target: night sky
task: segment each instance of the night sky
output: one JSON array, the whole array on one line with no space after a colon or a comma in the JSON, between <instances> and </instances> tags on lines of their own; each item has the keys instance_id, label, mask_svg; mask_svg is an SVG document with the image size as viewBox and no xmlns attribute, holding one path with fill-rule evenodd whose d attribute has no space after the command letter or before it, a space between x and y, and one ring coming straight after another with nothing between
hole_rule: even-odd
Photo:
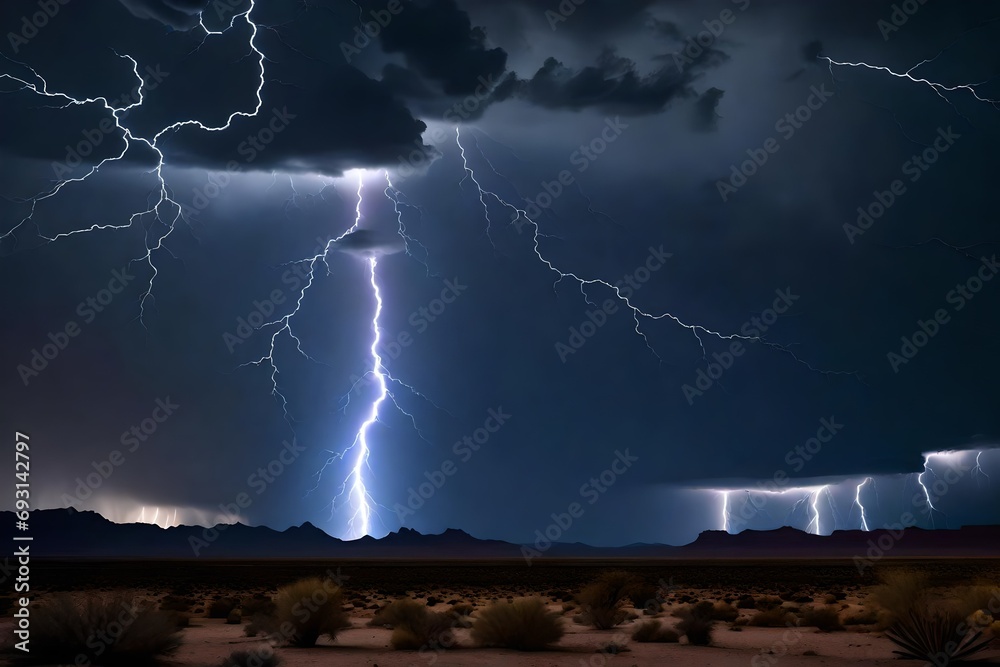
<instances>
[{"instance_id":1,"label":"night sky","mask_svg":"<svg viewBox=\"0 0 1000 667\"><path fill-rule=\"evenodd\" d=\"M558 538L600 545L689 542L702 530L793 526L819 533L911 522L935 528L1000 522L997 325L1000 293L994 176L1000 137L1000 26L993 3L591 0L486 2L478 0L214 0L16 0L0 5L0 272L4 309L0 433L31 435L34 506L96 509L112 520L207 524L235 520L282 529L308 520L337 537L461 528L478 537L531 542L575 502L582 509ZM378 358L371 356L378 299Z\"/></svg>"}]
</instances>

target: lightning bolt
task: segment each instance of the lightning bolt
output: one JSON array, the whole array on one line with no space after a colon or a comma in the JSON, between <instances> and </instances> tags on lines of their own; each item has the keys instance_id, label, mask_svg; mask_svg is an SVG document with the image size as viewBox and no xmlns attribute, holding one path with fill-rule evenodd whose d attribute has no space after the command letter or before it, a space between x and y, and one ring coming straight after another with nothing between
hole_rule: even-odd
<instances>
[{"instance_id":1,"label":"lightning bolt","mask_svg":"<svg viewBox=\"0 0 1000 667\"><path fill-rule=\"evenodd\" d=\"M786 347L759 337L722 333L697 324L689 324L670 312L653 313L642 310L623 294L619 286L598 278L583 277L575 273L560 269L542 253L540 246L541 238L554 238L543 233L537 221L531 219L525 211L510 203L493 191L483 188L468 160L461 138L461 127L455 126L455 134L465 173L459 185L469 180L477 187L487 224L486 231L492 245L493 241L490 231L492 227L487 200L492 199L513 213L509 224L516 225L523 219L532 227L532 249L539 262L557 276L553 284L553 292L557 294L557 287L564 280L575 281L587 305L596 306L586 291L588 287L601 286L613 292L616 298L631 311L635 324L634 331L642 340L649 352L662 364L663 360L653 347L641 327L641 320L657 321L669 320L692 333L700 348L703 361L708 361L708 354L702 335L708 336L727 341L738 340L760 343L789 355L798 363L803 364L811 371L826 375L851 375L861 379L857 372L820 370L813 367ZM493 171L509 183L508 179L499 174L486 157L481 155Z\"/></svg>"},{"instance_id":2,"label":"lightning bolt","mask_svg":"<svg viewBox=\"0 0 1000 667\"><path fill-rule=\"evenodd\" d=\"M827 62L831 77L835 79L833 72L833 66L842 67L861 68L885 73L895 78L907 80L914 83L928 87L943 100L960 116L968 122L972 124L966 116L960 112L948 95L950 93L966 93L979 102L989 104L995 109L1000 109L1000 101L986 97L981 96L977 88L989 83L991 79L978 82L954 84L952 85L930 80L914 74L915 70L924 65L935 61L969 32L983 27L997 21L994 19L963 33L950 44L942 49L933 57L922 60L903 72L898 72L886 66L870 64L865 62L844 62L836 61L826 56L818 55L819 59Z\"/></svg>"},{"instance_id":3,"label":"lightning bolt","mask_svg":"<svg viewBox=\"0 0 1000 667\"><path fill-rule=\"evenodd\" d=\"M258 27L251 18L256 0L250 0L247 10L234 16L223 31L211 31L204 25L203 14L199 15L199 24L205 33L206 38L223 34L233 27L239 19L243 19L250 30L249 49L257 58L259 73L254 111L236 111L231 113L224 124L217 126L207 125L195 119L182 120L162 128L152 137L137 136L124 124L121 114L143 105L145 81L139 73L137 61L130 55L115 54L132 63L132 70L139 82L137 102L116 108L104 97L78 99L65 93L50 91L47 81L33 68L4 56L4 58L27 69L37 81L32 81L4 73L0 75L0 80L7 79L19 84L22 90L27 90L40 96L65 101L62 108L100 103L111 115L125 142L125 147L119 155L104 159L92 167L82 176L60 180L49 190L23 201L30 204L28 215L9 231L0 236L0 241L13 236L15 249L17 244L16 231L25 224L34 224L39 237L48 244L64 237L97 231L125 229L148 216L153 216L145 232L145 255L134 259L129 263L144 262L150 267L151 274L144 292L140 295L138 320L144 326L146 302L150 299L159 270L153 258L154 253L163 249L173 256L165 244L178 222L182 220L190 226L190 221L185 218L183 207L171 197L163 172L166 160L159 143L162 136L191 125L209 133L227 130L237 117L255 117L263 105L262 92L265 81L265 57L256 44ZM133 213L125 224L97 224L48 237L35 225L34 217L39 203L55 197L69 185L84 182L96 174L107 164L121 161L133 146L133 142L144 145L153 151L156 157L156 165L149 173L155 174L158 185L158 197L155 204L144 210ZM156 224L164 229L150 234Z\"/></svg>"},{"instance_id":4,"label":"lightning bolt","mask_svg":"<svg viewBox=\"0 0 1000 667\"><path fill-rule=\"evenodd\" d=\"M871 482L874 488L874 479L871 477L866 477L856 488L855 503L860 509L860 521L862 530L867 531L871 531L867 520L866 511L861 499L861 489L866 483Z\"/></svg>"},{"instance_id":5,"label":"lightning bolt","mask_svg":"<svg viewBox=\"0 0 1000 667\"><path fill-rule=\"evenodd\" d=\"M722 510L721 514L722 524L722 529L728 533L730 531L729 526L730 517L729 516L729 491L722 491L721 493L722 501Z\"/></svg>"},{"instance_id":6,"label":"lightning bolt","mask_svg":"<svg viewBox=\"0 0 1000 667\"><path fill-rule=\"evenodd\" d=\"M929 511L932 527L935 527L934 512L941 512L934 504L928 487L924 482L924 476L929 472L933 472L930 467L930 460L939 453L929 453L924 455L923 471L916 476L917 482L923 491ZM947 516L941 513L945 518L945 522L947 526Z\"/></svg>"},{"instance_id":7,"label":"lightning bolt","mask_svg":"<svg viewBox=\"0 0 1000 667\"><path fill-rule=\"evenodd\" d=\"M981 463L982 450L977 452L974 466L972 470L973 478L977 479L977 484L980 477L986 479L988 486L991 481L989 475L984 472Z\"/></svg>"}]
</instances>

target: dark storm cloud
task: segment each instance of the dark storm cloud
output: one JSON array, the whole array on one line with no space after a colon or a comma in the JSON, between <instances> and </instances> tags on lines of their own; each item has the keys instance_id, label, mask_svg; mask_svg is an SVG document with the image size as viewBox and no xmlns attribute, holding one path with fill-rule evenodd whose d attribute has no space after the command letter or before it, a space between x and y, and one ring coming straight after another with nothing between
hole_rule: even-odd
<instances>
[{"instance_id":1,"label":"dark storm cloud","mask_svg":"<svg viewBox=\"0 0 1000 667\"><path fill-rule=\"evenodd\" d=\"M725 93L720 89L712 87L700 96L694 106L694 128L699 131L711 131L717 128L719 116L717 109Z\"/></svg>"},{"instance_id":2,"label":"dark storm cloud","mask_svg":"<svg viewBox=\"0 0 1000 667\"><path fill-rule=\"evenodd\" d=\"M115 52L136 58L145 103L119 115L135 136L150 139L165 126L191 119L226 130L210 132L191 126L165 133L157 143L171 165L226 169L338 173L348 168L390 164L422 145L420 137L425 128L383 82L373 80L338 56L326 59L330 44L352 39L357 7L289 9L273 3L257 3L252 19L260 25L254 42L268 57L259 113L252 117L260 75L257 54L248 48L252 30L238 14L250 6L222 0L205 8L205 22L214 31L235 24L222 35L207 35L194 18L203 2L128 1L128 12L152 20L136 20L117 3L67 5L58 19L17 55L50 82L52 89L65 90L78 98L103 96L118 108L139 102L139 87L130 63ZM59 172L62 164L89 166L121 152L125 133L116 127L112 113L99 102L64 109L40 108L38 97L24 91L0 98L5 122L15 130L0 137L0 150L50 161ZM138 141L124 159L147 168L157 160L155 154ZM31 70L13 63L5 70L26 81L38 82ZM16 25L19 9L7 4L0 12L5 24ZM461 86L463 73L450 76L429 65L427 70L445 77L451 85ZM13 81L0 82L6 92L24 87ZM59 51L72 49L74 59L58 58ZM164 31L163 24L190 30Z\"/></svg>"},{"instance_id":3,"label":"dark storm cloud","mask_svg":"<svg viewBox=\"0 0 1000 667\"><path fill-rule=\"evenodd\" d=\"M201 12L209 5L210 0L119 0L136 17L146 19L154 19L172 27L176 29L185 30L192 28L198 24Z\"/></svg>"},{"instance_id":4,"label":"dark storm cloud","mask_svg":"<svg viewBox=\"0 0 1000 667\"><path fill-rule=\"evenodd\" d=\"M708 53L703 54L689 66L679 69L672 65L666 65L651 75L643 76L638 73L636 63L618 55L613 50L606 50L599 56L597 64L579 69L570 68L555 58L549 58L530 79L510 83L510 94L545 108L579 110L587 108L595 108L612 112L635 115L654 113L661 111L677 98L691 97L696 94L692 84L697 76L695 72L700 66L719 61L722 57Z\"/></svg>"},{"instance_id":5,"label":"dark storm cloud","mask_svg":"<svg viewBox=\"0 0 1000 667\"><path fill-rule=\"evenodd\" d=\"M405 248L402 240L397 233L385 232L363 229L358 229L342 238L332 245L337 251L364 256L377 256L402 252Z\"/></svg>"},{"instance_id":6,"label":"dark storm cloud","mask_svg":"<svg viewBox=\"0 0 1000 667\"><path fill-rule=\"evenodd\" d=\"M390 22L379 35L383 50L390 54L399 53L404 57L408 66L426 80L438 83L444 95L466 95L475 91L482 81L497 78L506 70L507 53L500 47L488 48L485 28L473 26L467 13L459 9L453 0L419 0L405 4L403 11Z\"/></svg>"}]
</instances>

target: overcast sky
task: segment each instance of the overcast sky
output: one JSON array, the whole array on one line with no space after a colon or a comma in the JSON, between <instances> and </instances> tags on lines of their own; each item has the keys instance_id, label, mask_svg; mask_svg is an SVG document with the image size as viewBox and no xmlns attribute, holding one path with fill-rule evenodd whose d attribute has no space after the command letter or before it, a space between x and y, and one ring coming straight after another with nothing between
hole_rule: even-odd
<instances>
[{"instance_id":1,"label":"overcast sky","mask_svg":"<svg viewBox=\"0 0 1000 667\"><path fill-rule=\"evenodd\" d=\"M911 514L925 527L997 522L1000 496L988 477L1000 473L996 340L1000 265L993 183L1000 126L996 11L987 3L893 3L634 0L570 2L274 0L124 0L102 3L16 1L0 6L0 272L5 308L0 432L30 434L35 506L93 508L118 521L215 522L241 501L239 520L282 528L308 520L341 538L363 533L362 488L374 511L366 531L463 529L479 537L529 542L578 504L559 540L606 544L691 541L701 530L792 525L815 532L885 526ZM378 372L372 372L376 288L380 298ZM946 449L969 453L925 459L922 454ZM357 434L375 408L379 420ZM392 396L380 402L382 376ZM353 474L366 445L369 461Z\"/></svg>"}]
</instances>

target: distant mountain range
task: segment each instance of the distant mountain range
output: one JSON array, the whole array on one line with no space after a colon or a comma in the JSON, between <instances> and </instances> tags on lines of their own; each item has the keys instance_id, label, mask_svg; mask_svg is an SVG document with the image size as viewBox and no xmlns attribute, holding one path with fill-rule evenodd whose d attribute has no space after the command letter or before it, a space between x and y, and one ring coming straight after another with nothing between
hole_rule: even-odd
<instances>
[{"instance_id":1,"label":"distant mountain range","mask_svg":"<svg viewBox=\"0 0 1000 667\"><path fill-rule=\"evenodd\" d=\"M455 528L427 536L407 527L379 539L367 537L351 541L340 540L307 523L281 531L262 526L253 527L242 524L162 528L151 524L115 524L95 512L56 509L31 511L28 532L16 531L14 512L0 512L0 538L9 546L14 535L31 535L31 556L61 558L204 558L223 559L254 558L395 559L433 560L466 559L523 559L522 546L496 540L481 540ZM579 543L557 543L544 550L529 544L536 561L544 558L647 559L832 558L840 559L894 557L1000 557L1000 526L968 526L953 530L930 530L910 527L904 531L836 531L830 536L818 536L787 527L766 531L747 530L737 534L715 531L706 531L688 545L635 544L619 547L595 547Z\"/></svg>"}]
</instances>

